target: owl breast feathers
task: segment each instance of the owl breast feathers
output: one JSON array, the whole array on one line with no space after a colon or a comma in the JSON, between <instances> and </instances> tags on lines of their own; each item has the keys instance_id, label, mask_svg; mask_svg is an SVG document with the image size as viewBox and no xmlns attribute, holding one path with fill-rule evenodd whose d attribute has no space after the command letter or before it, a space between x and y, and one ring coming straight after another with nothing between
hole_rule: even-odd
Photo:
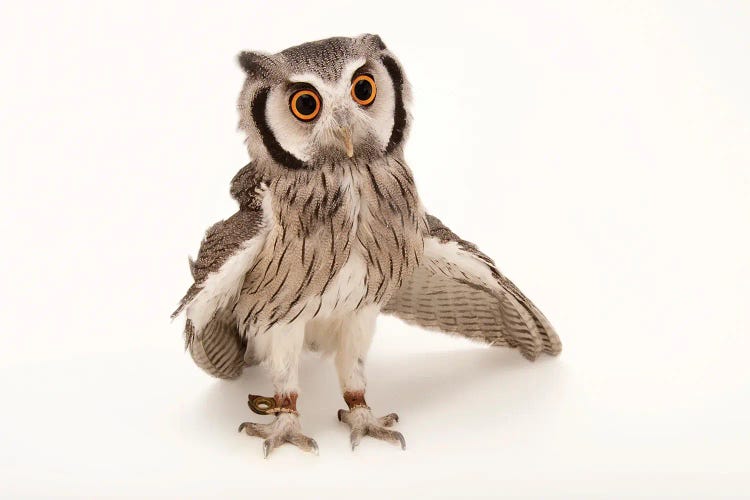
<instances>
[{"instance_id":1,"label":"owl breast feathers","mask_svg":"<svg viewBox=\"0 0 750 500\"><path fill-rule=\"evenodd\" d=\"M251 349L247 349L247 335L258 335L276 321L293 321L306 313L312 319L321 314L330 315L336 308L329 302L335 298L325 294L325 284L331 285L354 253L367 264L368 273L360 277L362 286L355 302L339 296L335 297L350 309L377 302L383 312L426 328L455 334L496 346L517 347L526 358L534 360L540 353L555 355L562 349L559 338L546 318L514 284L499 272L492 261L471 243L464 241L433 216L426 214L421 225L412 216L412 225L420 231L409 243L414 256L410 262L401 252L408 245L397 236L372 239L365 244L350 237L352 220L330 232L320 229L315 243L309 243L311 236L301 238L299 243L284 243L282 235L304 231L304 225L284 230L265 211L271 203L269 189L259 183L254 190L240 190L237 184L254 178L251 163L237 175L232 187L234 193L243 192L249 198L240 201L242 208L230 218L214 225L207 231L196 260L190 265L195 281L186 294L174 316L186 309L186 344L196 363L215 377L232 378L238 376L245 365L253 362ZM400 253L395 256L377 249L390 244ZM411 270L393 269L393 261L400 266L414 266ZM351 288L338 287L333 293L351 292ZM349 247L348 258L336 255ZM308 287L303 295L300 290L305 283Z\"/></svg>"}]
</instances>

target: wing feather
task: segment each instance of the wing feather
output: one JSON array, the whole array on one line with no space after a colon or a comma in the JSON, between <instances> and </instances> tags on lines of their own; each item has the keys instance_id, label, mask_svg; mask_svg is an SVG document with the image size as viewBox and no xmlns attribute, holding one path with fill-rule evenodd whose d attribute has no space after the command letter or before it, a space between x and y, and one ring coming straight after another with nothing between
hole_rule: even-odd
<instances>
[{"instance_id":1,"label":"wing feather","mask_svg":"<svg viewBox=\"0 0 750 500\"><path fill-rule=\"evenodd\" d=\"M190 340L186 346L190 353L196 365L212 376L225 379L234 379L240 375L245 364L243 357L246 348L246 344L239 334L235 320L222 313L210 321L204 328L199 336L195 336L191 321L186 319L186 331L190 331Z\"/></svg>"},{"instance_id":2,"label":"wing feather","mask_svg":"<svg viewBox=\"0 0 750 500\"><path fill-rule=\"evenodd\" d=\"M491 259L478 250L475 245L460 238L433 216L427 216L431 236L425 240L425 255L422 263L385 306L383 312L393 314L409 322L425 327L459 335L493 345L519 348L523 356L533 360L543 352L554 356L561 351L561 343L554 329L546 318L532 302L506 277L500 273Z\"/></svg>"},{"instance_id":3,"label":"wing feather","mask_svg":"<svg viewBox=\"0 0 750 500\"><path fill-rule=\"evenodd\" d=\"M245 275L265 240L264 221L262 210L245 209L237 212L229 218L215 224L208 229L200 247L197 259L191 266L194 282L180 302L178 307L171 316L176 318L185 308L196 329L202 329L215 312L236 297Z\"/></svg>"},{"instance_id":4,"label":"wing feather","mask_svg":"<svg viewBox=\"0 0 750 500\"><path fill-rule=\"evenodd\" d=\"M264 243L268 228L262 202L262 184L258 184L251 163L238 172L233 181L231 192L240 205L240 210L229 218L210 227L203 238L196 261L189 259L189 265L194 281L172 315L173 319L184 311L186 318L184 334L186 347L196 364L209 374L221 378L234 378L239 376L244 365L247 345L237 327L237 322L231 311L239 296L245 275L250 268Z\"/></svg>"}]
</instances>

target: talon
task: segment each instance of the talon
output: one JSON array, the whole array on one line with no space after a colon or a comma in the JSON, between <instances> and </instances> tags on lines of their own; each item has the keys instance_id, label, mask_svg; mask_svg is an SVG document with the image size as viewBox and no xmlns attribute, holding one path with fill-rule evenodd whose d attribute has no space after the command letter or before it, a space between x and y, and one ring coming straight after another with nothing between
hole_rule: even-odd
<instances>
[{"instance_id":1,"label":"talon","mask_svg":"<svg viewBox=\"0 0 750 500\"><path fill-rule=\"evenodd\" d=\"M238 432L246 431L245 432L245 433L251 436L257 436L259 431L258 430L252 422L244 422L239 425Z\"/></svg>"},{"instance_id":2,"label":"talon","mask_svg":"<svg viewBox=\"0 0 750 500\"><path fill-rule=\"evenodd\" d=\"M352 451L354 451L360 443L362 437L368 435L374 438L401 445L402 450L406 449L405 437L399 432L389 429L394 423L399 421L399 417L395 412L379 418L375 418L368 407L357 407L356 418L346 418L346 416L351 414L354 410L347 411L343 410L338 410L338 419L348 425L351 429L350 438Z\"/></svg>"},{"instance_id":3,"label":"talon","mask_svg":"<svg viewBox=\"0 0 750 500\"><path fill-rule=\"evenodd\" d=\"M351 430L350 438L352 450L353 452L360 443L362 438L367 432L366 428L355 428Z\"/></svg>"},{"instance_id":4,"label":"talon","mask_svg":"<svg viewBox=\"0 0 750 500\"><path fill-rule=\"evenodd\" d=\"M263 457L268 458L272 451L285 443L289 443L305 451L311 451L319 455L318 445L313 439L303 434L300 429L299 419L297 414L289 414L285 413L276 417L273 422L266 424L258 424L251 422L244 422L238 427L240 432L244 430L249 436L259 437L263 439Z\"/></svg>"},{"instance_id":5,"label":"talon","mask_svg":"<svg viewBox=\"0 0 750 500\"><path fill-rule=\"evenodd\" d=\"M396 413L392 413L378 419L378 422L382 425L386 427L390 427L391 426L395 423L399 422L399 418L397 414Z\"/></svg>"},{"instance_id":6,"label":"talon","mask_svg":"<svg viewBox=\"0 0 750 500\"><path fill-rule=\"evenodd\" d=\"M404 436L399 432L396 432L396 435L399 440L401 444L401 448L404 452L406 449L406 445Z\"/></svg>"}]
</instances>

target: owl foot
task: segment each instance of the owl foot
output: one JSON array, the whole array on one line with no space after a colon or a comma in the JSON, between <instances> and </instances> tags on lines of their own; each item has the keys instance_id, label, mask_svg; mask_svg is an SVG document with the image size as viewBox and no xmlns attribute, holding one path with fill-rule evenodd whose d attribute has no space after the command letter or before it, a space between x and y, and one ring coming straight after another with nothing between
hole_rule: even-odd
<instances>
[{"instance_id":1,"label":"owl foot","mask_svg":"<svg viewBox=\"0 0 750 500\"><path fill-rule=\"evenodd\" d=\"M358 446L362 437L368 435L374 438L390 442L396 444L400 444L402 451L406 449L404 436L399 432L388 428L399 420L398 415L393 413L378 418L372 415L371 410L365 406L361 406L348 410L338 410L338 417L339 421L347 424L351 430L350 438L352 449L353 450Z\"/></svg>"},{"instance_id":2,"label":"owl foot","mask_svg":"<svg viewBox=\"0 0 750 500\"><path fill-rule=\"evenodd\" d=\"M290 413L281 413L275 417L274 421L268 424L261 424L249 422L243 422L239 427L239 432L245 431L247 435L263 438L263 450L264 458L268 458L269 454L275 449L285 443L290 443L300 448L305 451L312 452L318 455L319 451L318 446L315 440L301 433L301 428L298 415Z\"/></svg>"},{"instance_id":3,"label":"owl foot","mask_svg":"<svg viewBox=\"0 0 750 500\"><path fill-rule=\"evenodd\" d=\"M260 414L276 414L273 422L266 424L261 424L250 422L243 422L239 427L238 432L245 431L247 435L263 438L263 446L264 458L268 457L271 451L285 443L290 443L308 452L319 453L318 446L315 440L301 433L301 427L296 409L297 393L282 395L278 394L271 398L249 395L248 405L253 412Z\"/></svg>"}]
</instances>

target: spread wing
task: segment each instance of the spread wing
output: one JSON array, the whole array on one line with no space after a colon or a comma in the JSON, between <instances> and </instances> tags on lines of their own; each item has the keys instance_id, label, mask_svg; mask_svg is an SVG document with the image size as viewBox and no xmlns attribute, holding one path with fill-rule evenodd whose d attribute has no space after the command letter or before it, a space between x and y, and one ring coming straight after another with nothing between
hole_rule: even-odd
<instances>
[{"instance_id":1,"label":"spread wing","mask_svg":"<svg viewBox=\"0 0 750 500\"><path fill-rule=\"evenodd\" d=\"M211 226L206 233L195 261L189 261L194 281L172 315L173 319L184 311L186 316L185 331L185 343L196 364L211 375L222 378L234 378L239 375L245 363L245 340L241 338L232 310L237 300L246 274L264 243L266 234L263 211L252 174L252 165L248 165L239 172L232 182L232 194L240 204L240 210L230 217Z\"/></svg>"},{"instance_id":2,"label":"spread wing","mask_svg":"<svg viewBox=\"0 0 750 500\"><path fill-rule=\"evenodd\" d=\"M463 240L445 226L435 217L427 215L430 235L425 241L425 254L422 262L412 275L392 297L382 312L395 315L408 322L427 328L460 335L496 346L517 347L526 358L533 360L542 352L552 355L558 354L562 347L559 338L550 323L534 304L507 278L499 272L491 259L478 250L474 244Z\"/></svg>"}]
</instances>

